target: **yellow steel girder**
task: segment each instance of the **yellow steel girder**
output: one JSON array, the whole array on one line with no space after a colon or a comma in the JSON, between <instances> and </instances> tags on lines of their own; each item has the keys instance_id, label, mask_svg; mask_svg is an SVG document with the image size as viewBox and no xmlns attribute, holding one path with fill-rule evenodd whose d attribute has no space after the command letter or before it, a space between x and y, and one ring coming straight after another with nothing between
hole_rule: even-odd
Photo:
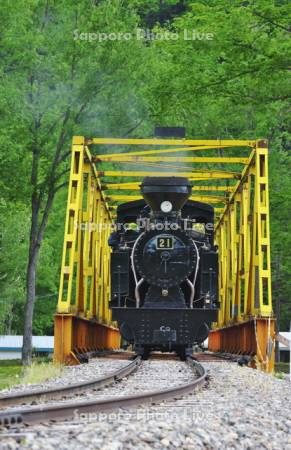
<instances>
[{"instance_id":1,"label":"yellow steel girder","mask_svg":"<svg viewBox=\"0 0 291 450\"><path fill-rule=\"evenodd\" d=\"M129 183L117 183L103 184L102 186L102 190L110 191L111 190L135 190L139 191L141 183L139 182L136 183L133 182ZM196 185L192 186L192 191L212 191L233 192L234 190L234 186L214 186Z\"/></svg>"},{"instance_id":2,"label":"yellow steel girder","mask_svg":"<svg viewBox=\"0 0 291 450\"><path fill-rule=\"evenodd\" d=\"M209 171L202 171L198 172L192 171L185 172L161 171L158 172L154 171L126 171L122 170L118 171L114 170L107 170L103 171L98 171L98 177L119 177L123 178L128 177L135 177L142 178L147 176L158 177L178 176L189 178L190 182L192 180L219 179L240 179L241 174L237 172Z\"/></svg>"},{"instance_id":3,"label":"yellow steel girder","mask_svg":"<svg viewBox=\"0 0 291 450\"><path fill-rule=\"evenodd\" d=\"M219 285L220 309L218 325L219 327L243 321L251 317L259 316L272 317L271 277L270 260L269 213L267 148L258 146L252 153L251 162L242 174L242 179L238 184L216 226L216 242L219 248Z\"/></svg>"},{"instance_id":4,"label":"yellow steel girder","mask_svg":"<svg viewBox=\"0 0 291 450\"><path fill-rule=\"evenodd\" d=\"M154 145L181 146L216 146L216 148L220 148L225 146L240 147L248 147L255 148L257 141L253 140L222 140L218 139L214 140L206 140L172 139L161 139L155 138L149 139L115 138L89 138L85 140L87 145L95 144L100 145ZM80 139L84 139L81 136ZM74 137L77 139L79 137Z\"/></svg>"},{"instance_id":5,"label":"yellow steel girder","mask_svg":"<svg viewBox=\"0 0 291 450\"><path fill-rule=\"evenodd\" d=\"M105 162L128 162L132 161L137 162L167 162L172 163L181 162L196 163L201 164L205 163L218 164L247 164L249 160L248 157L183 157L185 156L172 157L168 156L168 157L159 156L155 157L149 156L125 156L122 154L118 154L109 156L106 155L94 157L95 162L107 161Z\"/></svg>"},{"instance_id":6,"label":"yellow steel girder","mask_svg":"<svg viewBox=\"0 0 291 450\"><path fill-rule=\"evenodd\" d=\"M57 309L58 313L72 313L88 319L98 318L99 323L110 324L110 312L108 305L110 286L109 279L110 249L107 243L107 239L113 227L109 227L112 222L111 213L101 190L101 183L96 177L96 171L88 158L88 151L82 143L73 141L71 166L66 219L64 243L58 304Z\"/></svg>"},{"instance_id":7,"label":"yellow steel girder","mask_svg":"<svg viewBox=\"0 0 291 450\"><path fill-rule=\"evenodd\" d=\"M233 149L233 145L227 144L229 145L204 145L192 147L181 147L162 149L155 149L139 151L121 152L114 153L108 154L108 153L95 156L95 160L101 159L104 157L109 158L114 157L119 155L126 156L139 156L154 155L168 153L177 153L177 152L181 153L195 151L205 150L224 149Z\"/></svg>"},{"instance_id":8,"label":"yellow steel girder","mask_svg":"<svg viewBox=\"0 0 291 450\"><path fill-rule=\"evenodd\" d=\"M222 196L214 196L194 195L190 197L190 200L213 203L219 203L224 202L227 200ZM106 196L106 200L109 201L125 201L123 202L142 199L141 195L130 195L126 194L120 195L116 195Z\"/></svg>"}]
</instances>

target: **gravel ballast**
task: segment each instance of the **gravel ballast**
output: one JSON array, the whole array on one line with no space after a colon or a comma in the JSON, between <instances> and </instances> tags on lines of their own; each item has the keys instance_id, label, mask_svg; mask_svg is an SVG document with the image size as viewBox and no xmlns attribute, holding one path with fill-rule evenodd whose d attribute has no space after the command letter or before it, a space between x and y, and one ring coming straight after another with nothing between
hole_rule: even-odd
<instances>
[{"instance_id":1,"label":"gravel ballast","mask_svg":"<svg viewBox=\"0 0 291 450\"><path fill-rule=\"evenodd\" d=\"M20 429L19 433L24 433L21 443L17 443L15 439L6 437L0 440L0 447L8 449L86 449L120 450L127 449L254 449L291 450L291 385L289 381L279 379L267 374L229 362L206 362L202 364L209 370L210 378L208 385L196 393L174 401L167 401L162 404L106 413L81 415L76 412L74 421L70 422L35 426L28 429ZM189 368L181 361L144 361L140 370L126 379L94 394L99 397L132 394L145 390L160 389L188 382L193 375ZM100 359L89 364L103 366L99 375L111 372L117 368L116 364L124 365L126 361ZM78 377L83 377L82 371L89 371L88 367L81 366L66 369L69 380L74 378L72 373L78 369Z\"/></svg>"},{"instance_id":2,"label":"gravel ballast","mask_svg":"<svg viewBox=\"0 0 291 450\"><path fill-rule=\"evenodd\" d=\"M131 361L115 359L109 360L105 358L95 358L88 361L88 363L74 366L66 366L60 376L41 382L43 383L25 384L18 384L6 389L2 390L1 394L17 393L33 390L61 387L77 383L88 381L111 373L127 365Z\"/></svg>"}]
</instances>

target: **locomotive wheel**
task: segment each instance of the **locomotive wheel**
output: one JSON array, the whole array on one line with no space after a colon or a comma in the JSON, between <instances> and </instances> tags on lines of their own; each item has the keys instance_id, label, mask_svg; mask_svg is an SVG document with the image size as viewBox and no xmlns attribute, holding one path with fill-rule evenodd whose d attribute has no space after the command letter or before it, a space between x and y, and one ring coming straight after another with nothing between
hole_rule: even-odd
<instances>
[{"instance_id":1,"label":"locomotive wheel","mask_svg":"<svg viewBox=\"0 0 291 450\"><path fill-rule=\"evenodd\" d=\"M136 345L135 346L135 352L142 357L143 360L147 360L150 354L150 349L149 347L138 344Z\"/></svg>"},{"instance_id":2,"label":"locomotive wheel","mask_svg":"<svg viewBox=\"0 0 291 450\"><path fill-rule=\"evenodd\" d=\"M180 347L179 347L175 350L177 355L180 357L181 361L185 361L187 357L192 356L193 351L191 346L182 346Z\"/></svg>"},{"instance_id":3,"label":"locomotive wheel","mask_svg":"<svg viewBox=\"0 0 291 450\"><path fill-rule=\"evenodd\" d=\"M147 347L145 347L144 350L142 357L143 360L147 360L149 357L150 353L150 349Z\"/></svg>"}]
</instances>

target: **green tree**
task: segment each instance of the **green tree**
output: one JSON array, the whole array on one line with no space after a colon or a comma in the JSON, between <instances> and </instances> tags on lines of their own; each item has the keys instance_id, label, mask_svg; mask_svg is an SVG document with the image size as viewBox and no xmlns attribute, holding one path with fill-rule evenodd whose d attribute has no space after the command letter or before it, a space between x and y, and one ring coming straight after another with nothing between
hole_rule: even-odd
<instances>
[{"instance_id":1,"label":"green tree","mask_svg":"<svg viewBox=\"0 0 291 450\"><path fill-rule=\"evenodd\" d=\"M83 133L87 130L92 134L107 134L111 132L110 125L114 123L115 133L125 133L139 122L143 106L139 99L139 65L145 77L151 73L145 69L149 59L145 57L146 49L136 39L125 43L108 41L101 43L89 42L84 33L107 32L117 31L124 32L134 29L137 25L137 18L133 11L122 7L119 1L105 1L96 7L89 1L62 1L58 2L17 0L13 5L6 3L1 10L2 35L1 84L1 102L2 112L6 111L6 139L14 150L10 162L15 169L18 156L14 149L21 151L22 164L25 169L19 182L26 198L30 198L31 213L28 258L26 274L26 303L24 319L23 364L29 364L31 359L31 343L33 312L35 300L36 272L40 249L55 195L65 184L64 177L68 169L69 143L73 134ZM8 187L13 180L8 180ZM7 164L4 157L2 163ZM118 116L113 118L117 111Z\"/></svg>"}]
</instances>

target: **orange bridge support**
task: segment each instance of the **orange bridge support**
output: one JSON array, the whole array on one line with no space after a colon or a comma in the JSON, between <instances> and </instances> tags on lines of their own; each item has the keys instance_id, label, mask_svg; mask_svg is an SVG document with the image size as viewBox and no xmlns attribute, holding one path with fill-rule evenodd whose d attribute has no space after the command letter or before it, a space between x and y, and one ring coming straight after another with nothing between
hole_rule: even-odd
<instances>
[{"instance_id":1,"label":"orange bridge support","mask_svg":"<svg viewBox=\"0 0 291 450\"><path fill-rule=\"evenodd\" d=\"M118 349L120 346L120 337L119 330L111 326L101 324L95 321L77 317L71 314L55 314L55 340L54 357L56 361L70 365L79 364L76 354L98 350L111 349Z\"/></svg>"},{"instance_id":2,"label":"orange bridge support","mask_svg":"<svg viewBox=\"0 0 291 450\"><path fill-rule=\"evenodd\" d=\"M274 368L274 355L275 319L267 318L253 318L251 320L211 331L209 335L208 346L209 350L215 352L224 352L243 355L249 355L254 357L254 362L253 366L260 369L268 372L272 372Z\"/></svg>"}]
</instances>

